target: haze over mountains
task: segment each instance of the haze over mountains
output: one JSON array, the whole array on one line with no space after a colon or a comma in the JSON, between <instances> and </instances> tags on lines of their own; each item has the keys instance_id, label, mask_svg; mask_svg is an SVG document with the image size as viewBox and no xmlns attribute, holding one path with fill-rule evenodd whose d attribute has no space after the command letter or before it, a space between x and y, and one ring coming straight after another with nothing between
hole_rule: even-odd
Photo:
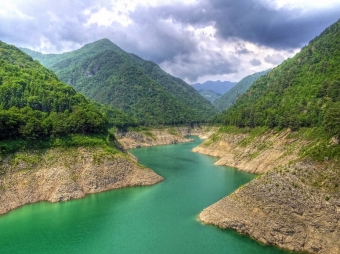
<instances>
[{"instance_id":1,"label":"haze over mountains","mask_svg":"<svg viewBox=\"0 0 340 254\"><path fill-rule=\"evenodd\" d=\"M191 85L198 91L201 90L209 90L219 94L223 94L230 90L233 86L235 86L237 82L223 81L218 80L216 81L210 81L210 80L203 83L196 83Z\"/></svg>"},{"instance_id":2,"label":"haze over mountains","mask_svg":"<svg viewBox=\"0 0 340 254\"><path fill-rule=\"evenodd\" d=\"M182 80L172 76L163 71L158 65L150 61L146 61L133 54L127 53L106 38L93 43L88 44L77 50L61 54L43 54L27 49L21 49L40 62L46 67L54 71L61 80L69 84L89 98L101 103L119 108L137 119L140 124L148 125L161 124L180 124L190 122L198 122L205 121L216 113L215 107L203 98L189 85Z\"/></svg>"},{"instance_id":3,"label":"haze over mountains","mask_svg":"<svg viewBox=\"0 0 340 254\"><path fill-rule=\"evenodd\" d=\"M220 111L226 110L227 109L235 103L238 97L242 94L260 77L268 73L271 70L267 70L265 71L256 73L247 76L240 81L223 95L217 98L213 102L216 108Z\"/></svg>"}]
</instances>

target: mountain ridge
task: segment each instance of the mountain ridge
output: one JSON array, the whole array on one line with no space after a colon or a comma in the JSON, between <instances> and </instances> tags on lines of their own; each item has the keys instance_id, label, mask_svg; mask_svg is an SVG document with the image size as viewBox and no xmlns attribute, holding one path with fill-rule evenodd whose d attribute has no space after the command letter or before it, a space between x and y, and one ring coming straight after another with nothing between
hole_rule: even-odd
<instances>
[{"instance_id":1,"label":"mountain ridge","mask_svg":"<svg viewBox=\"0 0 340 254\"><path fill-rule=\"evenodd\" d=\"M54 71L59 78L69 84L89 98L93 99L98 102L120 108L125 112L138 119L139 123L143 125L172 124L180 124L192 122L200 122L205 121L217 112L215 109L208 101L203 98L190 86L180 79L172 76L168 74L157 65L150 61L146 61L135 55L124 51L107 39L103 39L98 41L88 44L77 50L58 55L52 54L53 55L35 53L30 50L23 49L33 57L47 67Z\"/></svg>"},{"instance_id":2,"label":"mountain ridge","mask_svg":"<svg viewBox=\"0 0 340 254\"><path fill-rule=\"evenodd\" d=\"M235 103L238 97L239 96L245 92L246 92L249 87L260 77L266 74L270 71L270 69L264 71L255 73L247 76L245 77L241 80L234 86L224 94L222 95L213 102L213 105L220 111L226 110L227 109Z\"/></svg>"}]
</instances>

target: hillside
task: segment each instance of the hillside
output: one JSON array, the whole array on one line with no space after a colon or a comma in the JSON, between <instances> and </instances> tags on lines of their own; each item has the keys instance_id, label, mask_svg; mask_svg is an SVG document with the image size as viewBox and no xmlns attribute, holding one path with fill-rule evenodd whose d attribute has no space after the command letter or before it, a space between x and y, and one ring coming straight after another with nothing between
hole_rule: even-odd
<instances>
[{"instance_id":1,"label":"hillside","mask_svg":"<svg viewBox=\"0 0 340 254\"><path fill-rule=\"evenodd\" d=\"M206 90L200 89L202 90L198 90L198 93L206 99L212 103L218 98L222 95L220 94L210 90Z\"/></svg>"},{"instance_id":2,"label":"hillside","mask_svg":"<svg viewBox=\"0 0 340 254\"><path fill-rule=\"evenodd\" d=\"M218 165L230 165L249 172L261 173L256 179L238 189L234 193L203 210L199 216L201 221L225 228L231 228L250 236L266 244L271 244L297 251L306 251L312 253L339 254L340 220L340 169L339 165L340 153L339 139L340 135L339 123L340 119L340 72L338 67L340 63L340 21L338 21L313 40L296 55L257 80L236 102L233 106L223 113L221 117L227 125L198 147L195 151L220 157Z\"/></svg>"},{"instance_id":3,"label":"hillside","mask_svg":"<svg viewBox=\"0 0 340 254\"><path fill-rule=\"evenodd\" d=\"M0 198L1 204L0 215L25 204L45 200L54 202L79 198L91 193L128 186L155 184L163 179L152 171L140 165L120 149L114 136L107 128L111 125L121 128L134 125L133 119L116 109L95 104L76 92L72 87L61 82L53 72L47 69L17 48L0 41Z\"/></svg>"},{"instance_id":4,"label":"hillside","mask_svg":"<svg viewBox=\"0 0 340 254\"><path fill-rule=\"evenodd\" d=\"M192 87L196 89L197 91L202 90L209 90L219 94L223 94L229 91L232 87L236 85L237 82L223 81L218 80L216 81L210 81L210 80L203 83L198 83L192 84Z\"/></svg>"},{"instance_id":5,"label":"hillside","mask_svg":"<svg viewBox=\"0 0 340 254\"><path fill-rule=\"evenodd\" d=\"M296 130L302 127L320 127L330 135L340 136L339 120L340 104L340 71L338 67L340 62L340 22L337 22L328 28L319 36L314 39L296 55L292 58L285 61L267 75L260 78L238 99L236 104L229 109L223 116L226 124L230 124L242 127L266 126L270 128L289 128Z\"/></svg>"},{"instance_id":6,"label":"hillside","mask_svg":"<svg viewBox=\"0 0 340 254\"><path fill-rule=\"evenodd\" d=\"M107 120L101 113L97 107L82 95L78 93L71 87L59 81L55 74L41 65L30 57L18 49L0 41L0 135L0 139L18 138L39 139L47 138L51 136L61 136L69 134L86 133L96 133L103 134L107 132Z\"/></svg>"},{"instance_id":7,"label":"hillside","mask_svg":"<svg viewBox=\"0 0 340 254\"><path fill-rule=\"evenodd\" d=\"M268 73L271 70L267 70L265 71L256 73L247 76L240 81L228 91L213 102L214 106L220 111L226 110L227 109L233 105L241 94L245 93L250 86L260 77Z\"/></svg>"},{"instance_id":8,"label":"hillside","mask_svg":"<svg viewBox=\"0 0 340 254\"><path fill-rule=\"evenodd\" d=\"M214 107L197 93L193 88L180 79L172 76L163 71L159 66L152 62L144 60L132 54L127 53L106 38L92 43L88 44L77 50L71 52L60 54L48 54L46 55L26 49L22 49L51 70L63 81L72 85L75 89L83 94L87 97L100 103L116 107L136 118L140 124L145 125L170 124L178 124L192 122L199 122L204 121L216 113Z\"/></svg>"}]
</instances>

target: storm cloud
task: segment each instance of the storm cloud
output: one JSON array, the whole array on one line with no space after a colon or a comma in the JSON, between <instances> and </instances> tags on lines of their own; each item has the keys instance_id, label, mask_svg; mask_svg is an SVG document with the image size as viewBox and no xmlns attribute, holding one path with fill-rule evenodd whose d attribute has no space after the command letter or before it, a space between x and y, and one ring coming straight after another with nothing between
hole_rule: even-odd
<instances>
[{"instance_id":1,"label":"storm cloud","mask_svg":"<svg viewBox=\"0 0 340 254\"><path fill-rule=\"evenodd\" d=\"M126 51L131 52L147 60L154 61L167 71L189 82L203 82L208 79L237 81L247 75L273 67L295 54L297 51L339 18L340 4L335 1L324 0L330 4L307 7L311 5L307 0L305 5L296 5L294 0L240 0L236 1L226 0L197 0L179 1L175 0L159 1L144 1L132 0L128 2L120 0L111 1L99 0L91 1L69 0L57 1L39 0L32 2L21 0L15 0L0 3L0 41L48 53L59 53L76 49L86 44L106 37Z\"/></svg>"}]
</instances>

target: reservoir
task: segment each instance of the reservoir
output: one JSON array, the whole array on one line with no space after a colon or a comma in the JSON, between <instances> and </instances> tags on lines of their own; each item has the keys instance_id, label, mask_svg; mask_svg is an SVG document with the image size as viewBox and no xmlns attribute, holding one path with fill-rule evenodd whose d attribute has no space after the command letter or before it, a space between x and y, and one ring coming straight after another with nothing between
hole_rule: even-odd
<instances>
[{"instance_id":1,"label":"reservoir","mask_svg":"<svg viewBox=\"0 0 340 254\"><path fill-rule=\"evenodd\" d=\"M292 253L277 248L260 244L246 236L241 235L231 230L222 230L216 227L203 224L197 220L197 216L203 209L229 194L241 185L253 180L254 175L226 167L214 165L216 158L190 152L192 148L198 145L202 141L196 138L194 143L181 144L134 149L130 151L139 158L139 162L164 177L164 181L153 186L124 188L91 195L81 199L67 202L55 203L42 202L24 206L0 217L0 253L4 254L33 253L96 253L100 254L113 253L196 253L258 254L281 253Z\"/></svg>"}]
</instances>

